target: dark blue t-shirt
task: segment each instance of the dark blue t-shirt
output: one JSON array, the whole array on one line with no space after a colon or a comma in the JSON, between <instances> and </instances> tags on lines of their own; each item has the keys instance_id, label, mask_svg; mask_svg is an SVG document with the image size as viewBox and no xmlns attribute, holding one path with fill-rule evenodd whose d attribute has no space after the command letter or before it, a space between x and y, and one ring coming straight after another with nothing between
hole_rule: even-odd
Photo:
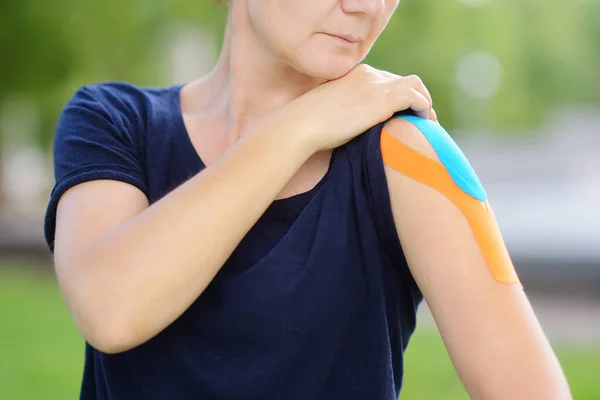
<instances>
[{"instance_id":1,"label":"dark blue t-shirt","mask_svg":"<svg viewBox=\"0 0 600 400\"><path fill-rule=\"evenodd\" d=\"M329 170L321 182L308 192L273 202L226 262L211 284L180 318L150 341L126 352L109 356L87 345L81 398L127 400L142 399L197 400L254 399L301 400L316 399L397 400L402 382L404 350L415 327L416 309L422 297L407 267L394 224L380 149L381 123L334 151ZM55 173L57 182L50 199L45 224L46 240L53 249L56 208L60 195L73 186L86 181L104 179L127 182L145 193L151 204L205 168L189 138L182 119L179 100L180 86L154 89L139 88L125 83L107 83L82 87L65 107L57 128L55 142Z\"/></svg>"}]
</instances>

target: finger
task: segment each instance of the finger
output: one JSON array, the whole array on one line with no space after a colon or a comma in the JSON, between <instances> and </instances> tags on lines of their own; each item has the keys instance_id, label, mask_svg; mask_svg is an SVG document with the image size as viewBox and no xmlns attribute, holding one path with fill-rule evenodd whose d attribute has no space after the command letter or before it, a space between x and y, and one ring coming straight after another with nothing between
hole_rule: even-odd
<instances>
[{"instance_id":1,"label":"finger","mask_svg":"<svg viewBox=\"0 0 600 400\"><path fill-rule=\"evenodd\" d=\"M421 78L416 75L411 75L406 77L401 78L411 86L421 93L428 101L430 103L430 107L433 107L433 101L429 91L421 79Z\"/></svg>"},{"instance_id":2,"label":"finger","mask_svg":"<svg viewBox=\"0 0 600 400\"><path fill-rule=\"evenodd\" d=\"M396 80L400 78L402 78L402 76L394 74L388 71L380 70L378 70L378 74L383 77L389 80Z\"/></svg>"},{"instance_id":3,"label":"finger","mask_svg":"<svg viewBox=\"0 0 600 400\"><path fill-rule=\"evenodd\" d=\"M407 77L403 77L384 70L377 70L379 75L387 79L398 81L402 78L406 79L401 84L408 82L409 85L415 89L426 99L429 104L430 108L429 113L425 112L425 110L415 111L420 115L429 115L429 119L431 119L437 122L437 115L432 107L432 98L428 90L420 78L416 75L412 75Z\"/></svg>"},{"instance_id":4,"label":"finger","mask_svg":"<svg viewBox=\"0 0 600 400\"><path fill-rule=\"evenodd\" d=\"M422 92L409 85L405 81L397 79L388 83L386 90L386 100L388 103L386 107L389 107L389 111L394 112L410 109L414 111L417 116L424 118L429 119L431 107L430 102Z\"/></svg>"},{"instance_id":5,"label":"finger","mask_svg":"<svg viewBox=\"0 0 600 400\"><path fill-rule=\"evenodd\" d=\"M432 106L432 99L430 94L428 90L420 78L416 75L411 75L409 76L400 78L395 80L396 84L402 87L408 87L418 93L426 100L429 110L424 110L420 109L416 112L420 117L429 119L431 114ZM416 102L418 103L420 108L420 102Z\"/></svg>"},{"instance_id":6,"label":"finger","mask_svg":"<svg viewBox=\"0 0 600 400\"><path fill-rule=\"evenodd\" d=\"M429 100L419 91L412 87L407 89L408 104L408 108L414 111L416 115L422 118L429 119L430 117L430 112L432 109Z\"/></svg>"},{"instance_id":7,"label":"finger","mask_svg":"<svg viewBox=\"0 0 600 400\"><path fill-rule=\"evenodd\" d=\"M438 119L437 114L433 108L431 108L430 113L430 119L438 123L439 123Z\"/></svg>"}]
</instances>

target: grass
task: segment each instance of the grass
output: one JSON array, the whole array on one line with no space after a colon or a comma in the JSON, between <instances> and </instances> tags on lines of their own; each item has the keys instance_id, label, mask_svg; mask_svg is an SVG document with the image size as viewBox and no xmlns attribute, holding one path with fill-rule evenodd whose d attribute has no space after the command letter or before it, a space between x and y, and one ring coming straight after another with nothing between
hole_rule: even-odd
<instances>
[{"instance_id":1,"label":"grass","mask_svg":"<svg viewBox=\"0 0 600 400\"><path fill-rule=\"evenodd\" d=\"M3 322L0 334L0 399L21 400L41 399L50 400L78 399L84 352L83 341L72 323L52 275L20 265L11 265L10 269L0 266L0 312ZM419 328L412 340L406 355L406 370L402 400L442 399L447 400L469 399L455 373L438 334L434 328L424 325ZM600 345L596 347L581 347L573 346L556 348L572 388L576 400L596 400L600 398Z\"/></svg>"}]
</instances>

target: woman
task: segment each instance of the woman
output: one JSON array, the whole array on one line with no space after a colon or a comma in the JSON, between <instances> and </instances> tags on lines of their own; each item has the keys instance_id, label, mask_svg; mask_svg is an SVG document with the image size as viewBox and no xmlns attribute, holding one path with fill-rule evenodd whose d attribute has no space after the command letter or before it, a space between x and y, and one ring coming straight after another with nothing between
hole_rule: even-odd
<instances>
[{"instance_id":1,"label":"woman","mask_svg":"<svg viewBox=\"0 0 600 400\"><path fill-rule=\"evenodd\" d=\"M96 399L397 399L402 383L404 349L415 326L415 311L424 293L458 372L473 399L565 399L571 397L563 373L531 310L501 242L489 208L475 175L436 123L428 92L417 77L401 77L360 64L394 12L398 0L233 0L230 5L224 48L213 73L190 84L162 89L144 89L118 82L81 87L62 113L55 142L56 185L48 209L45 235L55 255L57 276L70 311L88 343L81 398ZM417 116L389 120L396 111L409 109Z\"/></svg>"}]
</instances>

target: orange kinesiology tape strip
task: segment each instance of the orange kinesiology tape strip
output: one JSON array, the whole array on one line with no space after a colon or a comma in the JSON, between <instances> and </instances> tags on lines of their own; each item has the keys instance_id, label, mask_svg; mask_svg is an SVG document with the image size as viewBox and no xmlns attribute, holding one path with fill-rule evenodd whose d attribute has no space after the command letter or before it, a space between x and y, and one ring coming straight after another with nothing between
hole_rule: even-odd
<instances>
[{"instance_id":1,"label":"orange kinesiology tape strip","mask_svg":"<svg viewBox=\"0 0 600 400\"><path fill-rule=\"evenodd\" d=\"M458 186L443 165L419 153L403 143L384 129L381 138L381 149L384 163L396 171L432 188L440 193L456 205L466 218L474 234L475 239L482 253L484 259L495 280L505 284L520 283L518 277L506 248L498 226L490 205L488 201L481 201L469 195Z\"/></svg>"}]
</instances>

